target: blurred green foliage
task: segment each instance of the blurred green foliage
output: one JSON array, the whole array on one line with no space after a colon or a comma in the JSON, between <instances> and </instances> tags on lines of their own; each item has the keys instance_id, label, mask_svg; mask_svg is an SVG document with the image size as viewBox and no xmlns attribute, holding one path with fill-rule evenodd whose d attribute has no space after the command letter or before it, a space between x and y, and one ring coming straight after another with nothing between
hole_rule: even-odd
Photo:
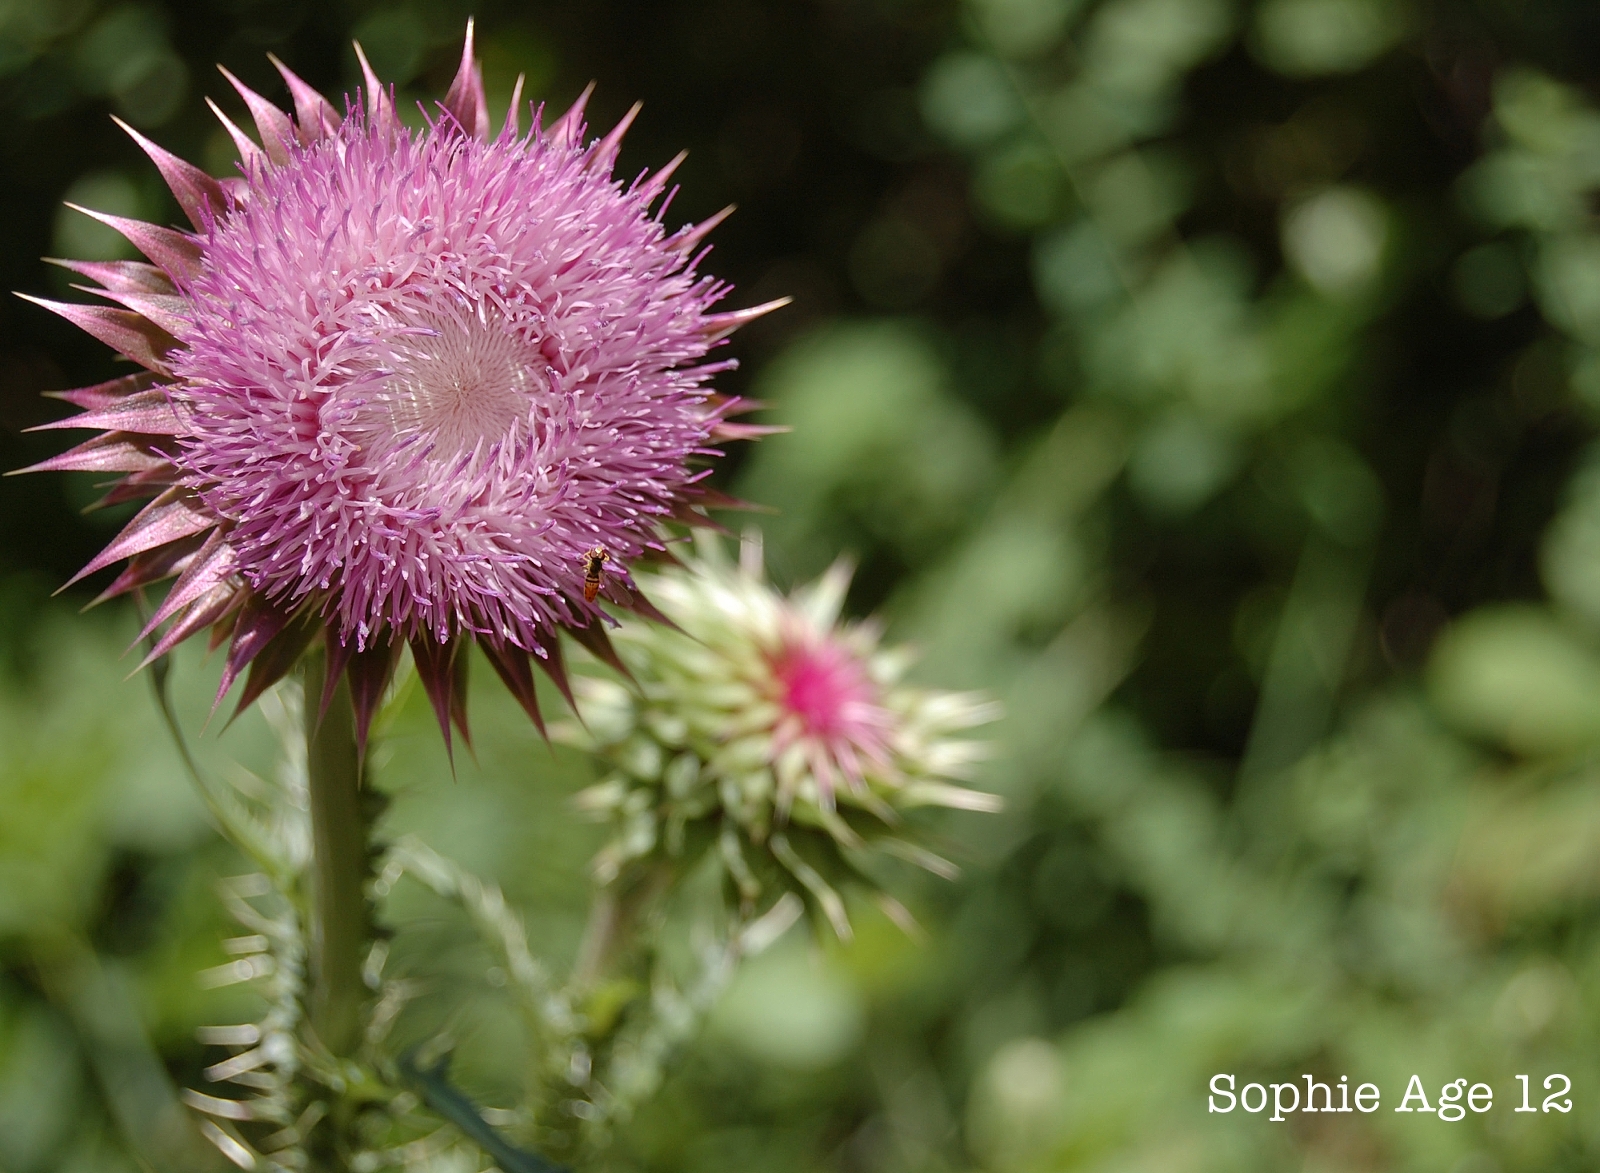
<instances>
[{"instance_id":1,"label":"blurred green foliage","mask_svg":"<svg viewBox=\"0 0 1600 1173\"><path fill-rule=\"evenodd\" d=\"M790 1170L1585 1170L1597 1164L1600 973L1600 449L1590 448L1600 399L1599 16L1584 0L1259 0L679 0L477 6L491 101L525 68L534 92L559 107L597 76L596 125L646 99L623 171L693 148L673 215L692 219L739 200L712 262L748 303L792 292L798 301L733 344L746 366L727 380L795 429L735 458L733 491L780 510L761 520L779 580L805 581L845 549L862 560L852 603L921 646L926 683L993 689L1009 710L983 783L1008 799L1004 816L952 815L943 829L966 874L901 892L930 930L920 945L865 907L850 948L813 948L795 933L748 967L661 1093L621 1136L619 1169ZM42 598L105 541L117 518L73 516L93 490L60 478L4 482L0 542L0 1170L191 1168L210 1160L180 1115L175 1088L204 1086L196 1027L249 1013L233 987L203 989L195 973L227 961L214 882L245 865L209 832L140 679L122 682L131 614L74 618ZM0 264L11 288L62 291L36 255L111 256L122 246L58 202L172 219L154 172L104 117L113 111L221 174L228 146L202 108L214 59L273 94L268 48L332 95L353 85L352 33L409 97L443 91L465 5L35 1L0 6L0 199L10 231ZM534 949L562 965L578 946L588 858L601 839L565 801L593 775L581 758L546 751L506 697L485 687L473 698L480 759L451 776L422 698L407 697L385 738L386 835L417 831L525 908ZM460 909L406 880L386 900L395 965L421 982L412 1030L452 1025L462 1083L488 1104L509 1103L519 1082L518 1033L495 970ZM13 467L52 450L19 430L53 414L35 393L108 376L98 348L21 305L0 313L0 456ZM1294 1118L1205 1111L1213 1073L1378 1083L1379 1113ZM1413 1072L1433 1091L1456 1076L1493 1085L1495 1109L1454 1124L1391 1112ZM254 713L197 741L208 770L271 770L267 727ZM1574 1112L1515 1114L1515 1074L1571 1076ZM209 670L190 657L174 673L186 726L204 724ZM461 982L476 994L454 1018L446 991Z\"/></svg>"}]
</instances>

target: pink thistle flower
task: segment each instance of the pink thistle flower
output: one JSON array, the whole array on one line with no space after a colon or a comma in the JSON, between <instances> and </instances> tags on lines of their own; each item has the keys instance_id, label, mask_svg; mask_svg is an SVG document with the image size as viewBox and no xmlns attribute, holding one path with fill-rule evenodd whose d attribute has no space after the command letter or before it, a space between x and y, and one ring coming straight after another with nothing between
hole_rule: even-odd
<instances>
[{"instance_id":1,"label":"pink thistle flower","mask_svg":"<svg viewBox=\"0 0 1600 1173\"><path fill-rule=\"evenodd\" d=\"M34 468L122 473L105 502L154 498L74 580L126 559L103 599L177 576L143 634L160 632L146 663L204 628L229 645L218 700L248 666L241 708L282 675L317 638L328 647L325 704L341 671L349 673L360 739L406 641L449 741L452 718L465 735L463 644L474 639L541 729L529 655L566 690L558 630L612 660L599 599L652 616L627 567L661 549L663 522L699 523L714 496L699 484L716 441L752 437L768 429L727 422L746 405L708 390L709 377L733 364L705 358L735 328L782 303L714 314L728 287L697 272L703 238L723 216L669 234L661 221L674 162L625 186L610 175L631 114L600 140L584 143L583 98L551 125L519 134L520 79L503 127L492 136L469 22L460 70L438 113L420 133L406 130L359 49L367 102L344 116L274 58L295 102L293 118L230 76L259 132L259 146L212 104L241 153L241 177L218 181L129 130L155 163L193 224L191 233L87 211L122 232L152 263L57 262L94 282L116 308L40 302L146 368L146 373L59 394L85 413L46 427L93 428L102 435Z\"/></svg>"},{"instance_id":2,"label":"pink thistle flower","mask_svg":"<svg viewBox=\"0 0 1600 1173\"><path fill-rule=\"evenodd\" d=\"M768 675L764 689L776 704L769 755L773 761L783 760L792 747L802 753L825 805L832 803L834 790L841 781L859 790L868 767L892 772L891 736L896 723L894 715L880 703L882 688L869 672L871 644L876 642L876 629L827 631L808 621L801 610L792 607L778 616L775 646L764 654ZM833 575L842 579L842 566Z\"/></svg>"},{"instance_id":3,"label":"pink thistle flower","mask_svg":"<svg viewBox=\"0 0 1600 1173\"><path fill-rule=\"evenodd\" d=\"M600 883L628 887L662 860L678 861L680 875L692 872L694 852L716 850L741 906L758 907L773 891L794 893L818 908L842 938L851 932L838 886L877 885L858 865L864 852L898 857L947 876L952 866L924 846L905 816L926 806L993 812L999 798L964 786L985 748L964 732L998 718L997 706L980 695L914 687L902 679L912 657L903 649L883 646L879 625L840 618L851 570L840 562L814 583L784 595L765 581L759 539L750 535L735 566L715 538L698 542L697 555L649 573L646 585L673 626L625 620L616 633L617 650L639 687L631 691L610 680L582 675L575 682L585 725L556 727L557 738L597 754L611 775L578 797L581 808L613 822L616 833L593 862ZM904 909L878 893L886 911L904 921Z\"/></svg>"}]
</instances>

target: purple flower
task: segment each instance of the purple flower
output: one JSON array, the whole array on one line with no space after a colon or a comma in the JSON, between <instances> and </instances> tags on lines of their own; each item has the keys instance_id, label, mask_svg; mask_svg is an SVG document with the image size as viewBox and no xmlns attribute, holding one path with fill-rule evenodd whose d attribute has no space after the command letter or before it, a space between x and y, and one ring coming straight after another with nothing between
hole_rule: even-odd
<instances>
[{"instance_id":1,"label":"purple flower","mask_svg":"<svg viewBox=\"0 0 1600 1173\"><path fill-rule=\"evenodd\" d=\"M634 589L629 564L662 548L662 523L702 521L704 462L717 442L762 432L726 419L746 405L709 390L710 375L733 364L706 360L721 338L777 304L713 314L728 287L697 272L702 240L722 216L669 234L660 219L674 162L625 186L610 175L632 112L604 138L584 144L583 98L550 126L518 133L521 80L504 125L492 136L469 23L461 67L445 100L424 131L408 131L362 55L366 102L344 115L276 60L295 102L294 119L234 79L261 136L259 146L212 105L239 148L242 178L216 180L136 134L194 225L188 233L89 211L127 236L153 263L59 262L96 282L118 309L39 301L145 367L146 373L58 395L86 412L48 427L96 428L103 434L37 467L122 473L107 501L154 498L77 577L128 560L104 598L177 576L143 634L160 632L151 659L205 628L229 644L219 698L248 666L246 705L321 637L328 650L327 698L342 669L349 673L361 737L406 640L444 728L464 726L464 644L474 639L537 722L530 654L564 687L559 629L610 658L599 600L654 614Z\"/></svg>"}]
</instances>

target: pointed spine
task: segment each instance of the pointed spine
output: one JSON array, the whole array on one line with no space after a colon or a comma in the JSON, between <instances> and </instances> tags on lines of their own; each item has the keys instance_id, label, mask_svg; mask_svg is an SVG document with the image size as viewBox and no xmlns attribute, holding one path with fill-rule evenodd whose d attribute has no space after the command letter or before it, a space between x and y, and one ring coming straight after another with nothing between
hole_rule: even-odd
<instances>
[{"instance_id":1,"label":"pointed spine","mask_svg":"<svg viewBox=\"0 0 1600 1173\"><path fill-rule=\"evenodd\" d=\"M128 309L141 316L167 335L175 339L189 328L188 300L178 295L137 293L93 289L82 286L74 287L119 303Z\"/></svg>"},{"instance_id":2,"label":"pointed spine","mask_svg":"<svg viewBox=\"0 0 1600 1173\"><path fill-rule=\"evenodd\" d=\"M695 486L696 504L706 508L711 508L763 513L776 512L770 507L750 502L713 488L702 486Z\"/></svg>"},{"instance_id":3,"label":"pointed spine","mask_svg":"<svg viewBox=\"0 0 1600 1173\"><path fill-rule=\"evenodd\" d=\"M392 98L380 82L368 61L363 49L358 42L352 42L363 75L366 92L368 117L372 125L385 140L391 140L398 131L399 124Z\"/></svg>"},{"instance_id":4,"label":"pointed spine","mask_svg":"<svg viewBox=\"0 0 1600 1173\"><path fill-rule=\"evenodd\" d=\"M452 716L457 706L454 690L456 678L455 662L462 651L463 640L459 637L441 643L430 634L424 633L412 638L411 643L414 665L430 701L442 732L447 752L453 764L453 749L451 729Z\"/></svg>"},{"instance_id":5,"label":"pointed spine","mask_svg":"<svg viewBox=\"0 0 1600 1173\"><path fill-rule=\"evenodd\" d=\"M131 261L90 262L45 257L44 261L96 282L107 291L164 295L176 294L177 288L161 269L147 263Z\"/></svg>"},{"instance_id":6,"label":"pointed spine","mask_svg":"<svg viewBox=\"0 0 1600 1173\"><path fill-rule=\"evenodd\" d=\"M111 543L87 565L69 580L62 589L115 562L211 528L219 521L197 498L181 489L172 489L160 496L133 518Z\"/></svg>"},{"instance_id":7,"label":"pointed spine","mask_svg":"<svg viewBox=\"0 0 1600 1173\"><path fill-rule=\"evenodd\" d=\"M259 170L265 168L269 160L264 151L235 123L229 118L213 100L207 97L206 104L219 121L234 143L246 175L254 174Z\"/></svg>"},{"instance_id":8,"label":"pointed spine","mask_svg":"<svg viewBox=\"0 0 1600 1173\"><path fill-rule=\"evenodd\" d=\"M210 535L195 535L163 547L134 556L111 584L86 606L86 610L134 589L152 585L182 572Z\"/></svg>"},{"instance_id":9,"label":"pointed spine","mask_svg":"<svg viewBox=\"0 0 1600 1173\"><path fill-rule=\"evenodd\" d=\"M487 106L480 69L475 59L474 44L475 21L468 18L461 61L454 79L443 102L443 106L455 119L466 135L485 141L489 133Z\"/></svg>"},{"instance_id":10,"label":"pointed spine","mask_svg":"<svg viewBox=\"0 0 1600 1173\"><path fill-rule=\"evenodd\" d=\"M647 620L661 625L671 630L682 633L681 627L661 611L638 589L624 585L621 589L625 598L619 605Z\"/></svg>"},{"instance_id":11,"label":"pointed spine","mask_svg":"<svg viewBox=\"0 0 1600 1173\"><path fill-rule=\"evenodd\" d=\"M601 621L597 619L584 627L568 628L569 633L589 652L631 683L637 684L636 679L617 654Z\"/></svg>"},{"instance_id":12,"label":"pointed spine","mask_svg":"<svg viewBox=\"0 0 1600 1173\"><path fill-rule=\"evenodd\" d=\"M346 670L353 713L358 754L363 760L371 723L376 715L386 689L393 678L401 644L397 641L387 644L371 645L350 655Z\"/></svg>"},{"instance_id":13,"label":"pointed spine","mask_svg":"<svg viewBox=\"0 0 1600 1173\"><path fill-rule=\"evenodd\" d=\"M592 173L609 175L613 169L622 140L642 109L642 102L636 102L619 122L601 139L589 149L587 165Z\"/></svg>"},{"instance_id":14,"label":"pointed spine","mask_svg":"<svg viewBox=\"0 0 1600 1173\"><path fill-rule=\"evenodd\" d=\"M65 401L85 410L97 410L113 406L132 395L142 392L151 386L154 377L146 371L86 387L42 392L44 397Z\"/></svg>"},{"instance_id":15,"label":"pointed spine","mask_svg":"<svg viewBox=\"0 0 1600 1173\"><path fill-rule=\"evenodd\" d=\"M719 421L712 426L711 437L714 441L729 441L756 440L766 436L786 433L792 430L788 425L762 425L733 423L726 421Z\"/></svg>"},{"instance_id":16,"label":"pointed spine","mask_svg":"<svg viewBox=\"0 0 1600 1173\"><path fill-rule=\"evenodd\" d=\"M791 303L793 299L786 296L766 303L740 310L706 315L701 319L701 331L711 342L725 338L743 326Z\"/></svg>"},{"instance_id":17,"label":"pointed spine","mask_svg":"<svg viewBox=\"0 0 1600 1173\"><path fill-rule=\"evenodd\" d=\"M258 131L266 155L273 164L280 166L288 163L294 139L294 128L288 116L274 104L247 86L219 63L217 68L244 100Z\"/></svg>"},{"instance_id":18,"label":"pointed spine","mask_svg":"<svg viewBox=\"0 0 1600 1173\"><path fill-rule=\"evenodd\" d=\"M196 278L201 272L203 255L200 244L192 237L174 230L140 221L100 212L67 202L67 207L86 215L118 231L181 287Z\"/></svg>"},{"instance_id":19,"label":"pointed spine","mask_svg":"<svg viewBox=\"0 0 1600 1173\"><path fill-rule=\"evenodd\" d=\"M694 251L707 235L731 215L736 209L736 205L730 204L719 212L696 225L687 225L668 241L668 246L679 253L689 253Z\"/></svg>"},{"instance_id":20,"label":"pointed spine","mask_svg":"<svg viewBox=\"0 0 1600 1173\"><path fill-rule=\"evenodd\" d=\"M231 593L229 605L221 611L209 625L206 654L213 654L226 643L231 637L238 618L250 596L249 590L236 590ZM174 627L188 623L190 616L186 616L181 620L175 622ZM171 636L173 628L169 628L164 640Z\"/></svg>"},{"instance_id":21,"label":"pointed spine","mask_svg":"<svg viewBox=\"0 0 1600 1173\"><path fill-rule=\"evenodd\" d=\"M555 145L571 147L577 145L583 129L583 114L587 104L595 88L595 83L591 81L569 108L545 132Z\"/></svg>"},{"instance_id":22,"label":"pointed spine","mask_svg":"<svg viewBox=\"0 0 1600 1173\"><path fill-rule=\"evenodd\" d=\"M72 417L29 428L28 432L81 428L139 433L149 435L176 435L184 429L162 390L152 390L124 397L108 406Z\"/></svg>"},{"instance_id":23,"label":"pointed spine","mask_svg":"<svg viewBox=\"0 0 1600 1173\"><path fill-rule=\"evenodd\" d=\"M226 542L220 530L214 530L209 533L201 547L187 563L178 579L138 636L139 641L145 639L164 623L233 574L237 564L235 552Z\"/></svg>"},{"instance_id":24,"label":"pointed spine","mask_svg":"<svg viewBox=\"0 0 1600 1173\"><path fill-rule=\"evenodd\" d=\"M511 140L520 136L520 107L526 76L520 72L515 82L500 136L504 140Z\"/></svg>"},{"instance_id":25,"label":"pointed spine","mask_svg":"<svg viewBox=\"0 0 1600 1173\"><path fill-rule=\"evenodd\" d=\"M559 632L552 627L542 626L536 632L534 653L538 660L541 668L555 685L574 713L578 710L564 662L564 654L559 638Z\"/></svg>"},{"instance_id":26,"label":"pointed spine","mask_svg":"<svg viewBox=\"0 0 1600 1173\"><path fill-rule=\"evenodd\" d=\"M315 89L305 82L274 55L269 53L268 58L283 78L292 96L296 112L297 134L301 143L308 146L320 141L336 132L342 123L342 119L331 104Z\"/></svg>"},{"instance_id":27,"label":"pointed spine","mask_svg":"<svg viewBox=\"0 0 1600 1173\"><path fill-rule=\"evenodd\" d=\"M692 528L703 528L722 537L729 538L737 537L733 532L705 513L706 503L694 496L675 502L670 516L679 523Z\"/></svg>"},{"instance_id":28,"label":"pointed spine","mask_svg":"<svg viewBox=\"0 0 1600 1173\"><path fill-rule=\"evenodd\" d=\"M636 186L635 194L644 199L647 204L653 202L665 188L671 177L687 158L689 151L683 149L666 164Z\"/></svg>"},{"instance_id":29,"label":"pointed spine","mask_svg":"<svg viewBox=\"0 0 1600 1173\"><path fill-rule=\"evenodd\" d=\"M18 292L19 297L42 307L64 318L126 357L159 374L169 373L162 357L178 345L176 339L140 314L131 311L58 302Z\"/></svg>"},{"instance_id":30,"label":"pointed spine","mask_svg":"<svg viewBox=\"0 0 1600 1173\"><path fill-rule=\"evenodd\" d=\"M61 454L27 467L6 472L6 476L37 472L81 471L108 473L140 473L171 468L171 459L164 453L154 450L147 438L136 438L127 433L115 432L93 438Z\"/></svg>"},{"instance_id":31,"label":"pointed spine","mask_svg":"<svg viewBox=\"0 0 1600 1173\"><path fill-rule=\"evenodd\" d=\"M514 698L519 702L543 737L548 741L548 734L539 706L528 652L511 644L499 646L480 639L479 647Z\"/></svg>"},{"instance_id":32,"label":"pointed spine","mask_svg":"<svg viewBox=\"0 0 1600 1173\"><path fill-rule=\"evenodd\" d=\"M88 505L84 506L82 512L88 514L101 509L131 502L148 500L177 485L177 477L174 469L170 467L129 474L113 482L104 494Z\"/></svg>"},{"instance_id":33,"label":"pointed spine","mask_svg":"<svg viewBox=\"0 0 1600 1173\"><path fill-rule=\"evenodd\" d=\"M224 213L228 206L228 201L218 181L190 163L165 150L135 130L121 119L113 116L113 121L126 132L154 163L196 231L206 229L213 218Z\"/></svg>"},{"instance_id":34,"label":"pointed spine","mask_svg":"<svg viewBox=\"0 0 1600 1173\"><path fill-rule=\"evenodd\" d=\"M303 609L253 657L243 690L230 723L242 713L269 688L287 675L295 666L322 627L310 610Z\"/></svg>"},{"instance_id":35,"label":"pointed spine","mask_svg":"<svg viewBox=\"0 0 1600 1173\"><path fill-rule=\"evenodd\" d=\"M187 611L178 616L156 642L136 671L143 669L197 632L217 624L224 624L220 629L214 628L212 646L213 651L226 636L230 629L226 624L237 612L244 592L232 583L223 582L217 585L192 603Z\"/></svg>"},{"instance_id":36,"label":"pointed spine","mask_svg":"<svg viewBox=\"0 0 1600 1173\"><path fill-rule=\"evenodd\" d=\"M467 709L467 702L470 660L470 644L458 636L459 648L452 664L450 718L468 748L469 753L473 752Z\"/></svg>"},{"instance_id":37,"label":"pointed spine","mask_svg":"<svg viewBox=\"0 0 1600 1173\"><path fill-rule=\"evenodd\" d=\"M226 695L239 675L284 629L292 619L290 613L259 595L250 595L233 627L232 638L213 705L213 712Z\"/></svg>"}]
</instances>

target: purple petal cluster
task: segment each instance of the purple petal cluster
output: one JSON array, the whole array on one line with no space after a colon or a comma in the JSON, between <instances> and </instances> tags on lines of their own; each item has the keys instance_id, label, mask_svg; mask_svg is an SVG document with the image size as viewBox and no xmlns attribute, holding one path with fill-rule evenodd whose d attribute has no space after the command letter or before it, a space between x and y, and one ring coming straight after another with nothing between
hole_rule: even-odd
<instances>
[{"instance_id":1,"label":"purple petal cluster","mask_svg":"<svg viewBox=\"0 0 1600 1173\"><path fill-rule=\"evenodd\" d=\"M726 420L745 405L711 392L709 351L736 327L771 308L712 313L727 287L695 270L712 221L670 233L661 220L672 165L624 186L611 173L630 116L602 139L585 143L582 100L549 126L518 133L516 97L503 127L492 136L470 26L459 73L445 101L420 133L405 129L364 58L366 104L344 116L279 63L297 109L294 119L231 77L256 123L260 145L216 110L241 151L241 178L217 181L137 135L192 220L194 233L105 216L153 263L67 263L118 308L43 303L146 367L150 373L60 395L87 411L61 424L104 433L40 467L121 472L110 499L155 498L82 573L129 559L107 596L177 576L150 626L158 655L203 628L229 643L223 690L249 665L246 704L319 638L328 648L330 694L338 671L349 670L362 728L406 640L448 735L452 713L464 727L462 645L475 639L536 720L529 654L563 683L556 633L564 628L607 655L600 599L650 613L626 567L662 547L662 522L702 520L704 464L718 441L762 432ZM605 566L596 590L595 551Z\"/></svg>"},{"instance_id":2,"label":"purple petal cluster","mask_svg":"<svg viewBox=\"0 0 1600 1173\"><path fill-rule=\"evenodd\" d=\"M670 238L648 209L663 187L661 175L625 191L611 181L612 140L583 149L574 118L539 137L470 138L441 123L432 133L385 135L360 117L251 181L250 200L207 233L204 270L188 287L189 319L178 325L173 400L189 426L177 461L210 509L229 520L240 573L268 599L290 605L320 596L342 639L363 646L378 633L427 631L442 643L463 630L533 648L540 628L590 623L594 608L582 600L583 554L601 544L624 566L656 541L649 523L670 515L718 416L706 405L704 356L718 327L708 310L722 288L695 275L684 232Z\"/></svg>"}]
</instances>

